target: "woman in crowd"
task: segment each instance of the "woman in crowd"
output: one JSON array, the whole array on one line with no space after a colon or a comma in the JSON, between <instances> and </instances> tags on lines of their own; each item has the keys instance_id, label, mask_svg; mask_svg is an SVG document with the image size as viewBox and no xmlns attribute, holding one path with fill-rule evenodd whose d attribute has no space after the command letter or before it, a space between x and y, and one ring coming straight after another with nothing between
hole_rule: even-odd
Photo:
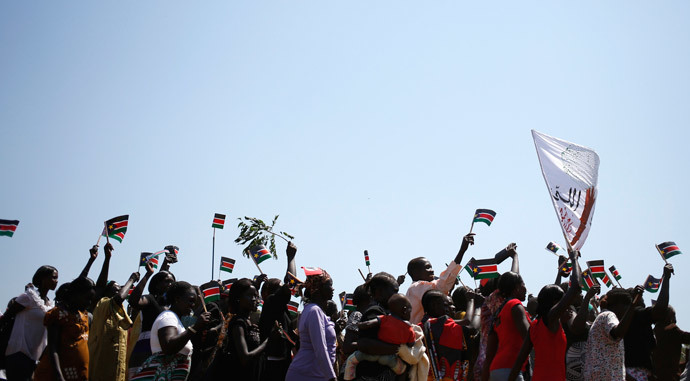
<instances>
[{"instance_id":1,"label":"woman in crowd","mask_svg":"<svg viewBox=\"0 0 690 381\"><path fill-rule=\"evenodd\" d=\"M88 338L89 330L87 309L92 303L95 296L95 283L87 277L79 277L71 282L67 291L66 300L62 306L56 307L47 312L44 321L48 334L48 348L43 353L34 375L34 379L43 381L60 380L74 380L83 381L88 379L89 352L88 347Z\"/></svg>"},{"instance_id":2,"label":"woman in crowd","mask_svg":"<svg viewBox=\"0 0 690 381\"><path fill-rule=\"evenodd\" d=\"M334 368L336 344L336 336L334 324L324 313L328 300L332 299L334 292L332 279L326 271L322 270L321 274L308 276L304 286L304 296L307 302L300 317L299 326L300 348L289 367L286 377L286 381L315 381L336 380L336 375Z\"/></svg>"},{"instance_id":3,"label":"woman in crowd","mask_svg":"<svg viewBox=\"0 0 690 381\"><path fill-rule=\"evenodd\" d=\"M529 321L527 313L521 302L526 299L526 288L521 276L513 271L500 275L498 282L498 291L504 299L503 305L498 308L493 318L492 327L489 332L486 353L486 360L483 365L482 374L482 380L500 381L507 380L515 360L529 329ZM515 379L523 380L521 374ZM523 365L522 370L526 370Z\"/></svg>"},{"instance_id":4,"label":"woman in crowd","mask_svg":"<svg viewBox=\"0 0 690 381\"><path fill-rule=\"evenodd\" d=\"M47 331L43 323L46 312L53 308L54 304L48 297L48 292L56 288L58 281L58 270L51 266L40 266L33 276L31 284L27 286L25 292L16 297L6 313L1 319L15 319L11 334L7 345L6 356L6 372L8 380L31 380L37 362L47 344Z\"/></svg>"},{"instance_id":5,"label":"woman in crowd","mask_svg":"<svg viewBox=\"0 0 690 381\"><path fill-rule=\"evenodd\" d=\"M141 311L141 332L131 354L129 362L129 373L130 377L136 372L146 359L150 357L152 353L150 343L152 325L159 314L163 312L166 305L164 295L175 281L174 275L167 271L160 271L153 276L153 269L149 263L146 267L146 273L141 280L133 290L129 298L128 304ZM142 296L145 287L150 278L150 282L148 288L149 294Z\"/></svg>"},{"instance_id":6,"label":"woman in crowd","mask_svg":"<svg viewBox=\"0 0 690 381\"><path fill-rule=\"evenodd\" d=\"M190 315L199 297L194 288L188 282L180 281L172 284L166 294L165 302L170 305L170 309L160 313L153 323L151 329L151 339L150 343L153 354L144 362L140 368L130 380L185 381L189 373L190 357L192 349L191 337L205 327L209 320L209 313L204 313L198 316L194 325L186 329L179 318Z\"/></svg>"}]
</instances>

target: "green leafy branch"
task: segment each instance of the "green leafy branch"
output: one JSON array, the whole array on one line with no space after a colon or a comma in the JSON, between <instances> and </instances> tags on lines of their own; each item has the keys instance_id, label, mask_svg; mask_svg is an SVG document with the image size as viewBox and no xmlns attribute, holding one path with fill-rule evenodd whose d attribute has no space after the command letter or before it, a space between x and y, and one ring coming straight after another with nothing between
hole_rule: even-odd
<instances>
[{"instance_id":1,"label":"green leafy branch","mask_svg":"<svg viewBox=\"0 0 690 381\"><path fill-rule=\"evenodd\" d=\"M240 234L234 241L239 245L244 245L248 244L243 251L244 256L249 257L249 248L260 245L266 246L270 251L275 259L278 259L275 242L275 237L278 237L288 242L295 237L281 230L277 233L273 231L279 215L276 215L269 225L257 218L249 217L239 218L238 228L240 228Z\"/></svg>"}]
</instances>

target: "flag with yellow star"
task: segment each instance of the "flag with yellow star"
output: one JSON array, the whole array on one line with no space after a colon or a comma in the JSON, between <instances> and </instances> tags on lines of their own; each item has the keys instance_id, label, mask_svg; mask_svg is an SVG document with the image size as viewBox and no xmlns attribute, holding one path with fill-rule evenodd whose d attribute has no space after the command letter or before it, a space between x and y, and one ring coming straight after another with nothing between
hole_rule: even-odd
<instances>
[{"instance_id":1,"label":"flag with yellow star","mask_svg":"<svg viewBox=\"0 0 690 381\"><path fill-rule=\"evenodd\" d=\"M108 237L116 240L121 243L124 237L128 227L128 223L129 215L124 215L115 217L105 222L105 228L104 234Z\"/></svg>"},{"instance_id":2,"label":"flag with yellow star","mask_svg":"<svg viewBox=\"0 0 690 381\"><path fill-rule=\"evenodd\" d=\"M656 278L651 275L649 275L645 281L644 286L645 290L652 293L656 293L659 289L660 288L661 280Z\"/></svg>"},{"instance_id":3,"label":"flag with yellow star","mask_svg":"<svg viewBox=\"0 0 690 381\"><path fill-rule=\"evenodd\" d=\"M298 291L299 287L303 284L303 282L290 272L288 271L286 275L286 283L291 292L292 295L295 295Z\"/></svg>"},{"instance_id":4,"label":"flag with yellow star","mask_svg":"<svg viewBox=\"0 0 690 381\"><path fill-rule=\"evenodd\" d=\"M265 246L261 245L257 245L249 249L250 256L255 262L258 265L264 261L272 257L271 253Z\"/></svg>"}]
</instances>

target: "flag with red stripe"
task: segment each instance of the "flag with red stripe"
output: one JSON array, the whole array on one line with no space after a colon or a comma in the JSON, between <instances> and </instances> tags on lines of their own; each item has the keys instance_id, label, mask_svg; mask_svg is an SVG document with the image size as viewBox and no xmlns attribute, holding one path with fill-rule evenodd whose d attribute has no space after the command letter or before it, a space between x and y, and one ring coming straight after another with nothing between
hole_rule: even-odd
<instances>
[{"instance_id":1,"label":"flag with red stripe","mask_svg":"<svg viewBox=\"0 0 690 381\"><path fill-rule=\"evenodd\" d=\"M121 243L124 237L128 227L128 221L129 215L124 215L115 217L105 222L106 231L105 235L110 238L114 239Z\"/></svg>"},{"instance_id":2,"label":"flag with red stripe","mask_svg":"<svg viewBox=\"0 0 690 381\"><path fill-rule=\"evenodd\" d=\"M667 241L669 242L664 242L660 244L656 245L657 249L665 260L666 260L674 256L682 253L677 245L671 241Z\"/></svg>"},{"instance_id":3,"label":"flag with red stripe","mask_svg":"<svg viewBox=\"0 0 690 381\"><path fill-rule=\"evenodd\" d=\"M474 218L473 223L482 222L490 226L494 219L496 214L496 212L492 210L488 209L477 209L474 215Z\"/></svg>"},{"instance_id":4,"label":"flag with red stripe","mask_svg":"<svg viewBox=\"0 0 690 381\"><path fill-rule=\"evenodd\" d=\"M202 291L205 303L209 303L220 299L220 294L221 286L218 282L214 281L209 282L205 283L200 286L200 290Z\"/></svg>"},{"instance_id":5,"label":"flag with red stripe","mask_svg":"<svg viewBox=\"0 0 690 381\"><path fill-rule=\"evenodd\" d=\"M290 315L293 317L297 316L298 312L299 303L294 301L289 301L287 305L287 309Z\"/></svg>"},{"instance_id":6,"label":"flag with red stripe","mask_svg":"<svg viewBox=\"0 0 690 381\"><path fill-rule=\"evenodd\" d=\"M604 263L604 260L595 260L591 261L586 262L590 270L591 276L596 278L600 278L602 279L607 276L606 275Z\"/></svg>"},{"instance_id":7,"label":"flag with red stripe","mask_svg":"<svg viewBox=\"0 0 690 381\"><path fill-rule=\"evenodd\" d=\"M224 224L226 216L227 215L223 214L215 213L213 220L212 225L213 228L222 229L224 228Z\"/></svg>"},{"instance_id":8,"label":"flag with red stripe","mask_svg":"<svg viewBox=\"0 0 690 381\"><path fill-rule=\"evenodd\" d=\"M225 272L232 273L234 268L235 262L235 260L227 257L221 257L220 270Z\"/></svg>"},{"instance_id":9,"label":"flag with red stripe","mask_svg":"<svg viewBox=\"0 0 690 381\"><path fill-rule=\"evenodd\" d=\"M645 290L649 292L655 293L659 290L661 283L661 279L656 278L650 275L649 275L645 281L644 286Z\"/></svg>"},{"instance_id":10,"label":"flag with red stripe","mask_svg":"<svg viewBox=\"0 0 690 381\"><path fill-rule=\"evenodd\" d=\"M473 277L476 279L483 279L496 278L500 275L497 270L497 262L495 258L488 259L474 260L472 269L473 273Z\"/></svg>"},{"instance_id":11,"label":"flag with red stripe","mask_svg":"<svg viewBox=\"0 0 690 381\"><path fill-rule=\"evenodd\" d=\"M619 273L615 266L611 266L609 269L614 278L619 281L622 277Z\"/></svg>"},{"instance_id":12,"label":"flag with red stripe","mask_svg":"<svg viewBox=\"0 0 690 381\"><path fill-rule=\"evenodd\" d=\"M19 220L10 220L0 219L0 236L5 236L12 237L19 223Z\"/></svg>"}]
</instances>

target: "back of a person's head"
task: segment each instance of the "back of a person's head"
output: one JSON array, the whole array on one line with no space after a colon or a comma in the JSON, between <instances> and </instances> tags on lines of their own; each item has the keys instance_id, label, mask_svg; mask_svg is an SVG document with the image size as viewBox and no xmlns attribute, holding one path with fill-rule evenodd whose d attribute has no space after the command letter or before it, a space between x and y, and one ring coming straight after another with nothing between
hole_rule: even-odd
<instances>
[{"instance_id":1,"label":"back of a person's head","mask_svg":"<svg viewBox=\"0 0 690 381\"><path fill-rule=\"evenodd\" d=\"M179 298L183 297L184 295L194 291L193 286L187 282L183 281L176 281L170 286L165 295L165 300L167 305L171 305Z\"/></svg>"},{"instance_id":2,"label":"back of a person's head","mask_svg":"<svg viewBox=\"0 0 690 381\"><path fill-rule=\"evenodd\" d=\"M500 278L493 278L489 279L485 279L486 281L484 284L480 285L480 291L481 295L485 297L485 298L489 296L497 289L498 285L498 279Z\"/></svg>"},{"instance_id":3,"label":"back of a person's head","mask_svg":"<svg viewBox=\"0 0 690 381\"><path fill-rule=\"evenodd\" d=\"M548 314L552 307L560 301L564 294L563 290L557 285L553 284L549 284L542 288L538 295L537 300L536 316L542 319L548 325Z\"/></svg>"},{"instance_id":4,"label":"back of a person's head","mask_svg":"<svg viewBox=\"0 0 690 381\"><path fill-rule=\"evenodd\" d=\"M501 275L498 279L498 289L501 294L505 297L509 297L516 289L518 287L522 284L522 280L521 276L517 273L510 271Z\"/></svg>"},{"instance_id":5,"label":"back of a person's head","mask_svg":"<svg viewBox=\"0 0 690 381\"><path fill-rule=\"evenodd\" d=\"M631 294L628 290L618 287L616 287L606 293L605 304L605 308L612 309L621 306L626 306L631 304L632 300Z\"/></svg>"},{"instance_id":6,"label":"back of a person's head","mask_svg":"<svg viewBox=\"0 0 690 381\"><path fill-rule=\"evenodd\" d=\"M370 295L372 295L379 289L395 285L397 286L397 282L395 278L391 274L384 272L379 272L372 277L366 285L367 290Z\"/></svg>"},{"instance_id":7,"label":"back of a person's head","mask_svg":"<svg viewBox=\"0 0 690 381\"><path fill-rule=\"evenodd\" d=\"M353 304L356 306L362 306L369 305L371 301L371 297L367 292L366 284L363 284L355 288L353 295Z\"/></svg>"},{"instance_id":8,"label":"back of a person's head","mask_svg":"<svg viewBox=\"0 0 690 381\"><path fill-rule=\"evenodd\" d=\"M467 291L471 289L467 288L469 287L464 286L456 288L452 295L452 300L455 307L456 311L466 311L467 307Z\"/></svg>"},{"instance_id":9,"label":"back of a person's head","mask_svg":"<svg viewBox=\"0 0 690 381\"><path fill-rule=\"evenodd\" d=\"M338 313L338 308L336 303L332 300L328 300L326 303L326 308L324 312L327 316L332 317Z\"/></svg>"},{"instance_id":10,"label":"back of a person's head","mask_svg":"<svg viewBox=\"0 0 690 381\"><path fill-rule=\"evenodd\" d=\"M270 278L265 282L261 288L261 294L262 298L266 299L268 296L272 295L281 288L281 280L277 278Z\"/></svg>"},{"instance_id":11,"label":"back of a person's head","mask_svg":"<svg viewBox=\"0 0 690 381\"><path fill-rule=\"evenodd\" d=\"M65 282L60 285L55 292L55 302L61 302L65 301L68 295L71 282Z\"/></svg>"}]
</instances>

